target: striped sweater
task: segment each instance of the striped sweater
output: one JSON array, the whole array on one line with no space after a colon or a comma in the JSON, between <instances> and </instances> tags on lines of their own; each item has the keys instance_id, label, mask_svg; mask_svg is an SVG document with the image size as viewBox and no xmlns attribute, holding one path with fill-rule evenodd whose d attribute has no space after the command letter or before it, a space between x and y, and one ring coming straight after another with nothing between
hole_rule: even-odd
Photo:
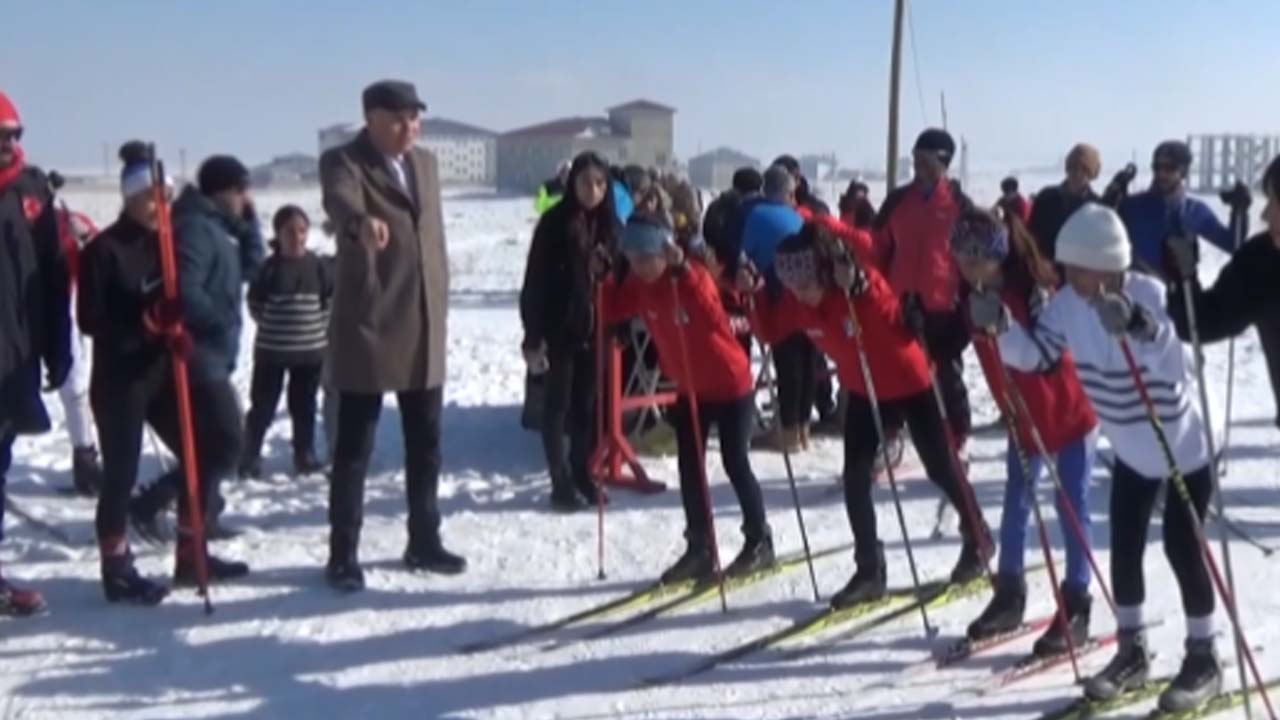
<instances>
[{"instance_id":1,"label":"striped sweater","mask_svg":"<svg viewBox=\"0 0 1280 720\"><path fill-rule=\"evenodd\" d=\"M331 261L310 253L294 258L275 253L267 260L257 274L247 293L250 313L258 325L255 344L256 361L287 366L318 364L322 362L327 345L327 330L334 285Z\"/></svg>"},{"instance_id":2,"label":"striped sweater","mask_svg":"<svg viewBox=\"0 0 1280 720\"><path fill-rule=\"evenodd\" d=\"M1014 322L998 341L1007 365L1025 371L1051 369L1068 347L1075 360L1081 383L1119 460L1146 477L1159 480L1169 476L1169 468L1129 370L1118 340L1107 333L1091 305L1068 285L1062 288L1039 316L1030 332ZM1156 407L1180 470L1185 474L1203 469L1209 462L1201 410L1194 401L1197 391L1194 364L1189 349L1180 342L1164 306L1165 288L1159 280L1141 274L1126 273L1123 290L1136 303L1149 310L1159 326L1157 334L1150 343L1130 336L1126 337Z\"/></svg>"}]
</instances>

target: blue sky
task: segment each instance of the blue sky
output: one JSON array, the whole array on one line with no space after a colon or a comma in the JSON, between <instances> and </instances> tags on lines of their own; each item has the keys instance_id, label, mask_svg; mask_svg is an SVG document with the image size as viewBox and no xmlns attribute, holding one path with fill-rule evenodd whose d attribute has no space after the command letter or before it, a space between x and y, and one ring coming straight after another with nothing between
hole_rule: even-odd
<instances>
[{"instance_id":1,"label":"blue sky","mask_svg":"<svg viewBox=\"0 0 1280 720\"><path fill-rule=\"evenodd\" d=\"M134 135L155 140L170 159L185 147L191 163L212 152L233 152L253 162L290 150L314 152L319 126L360 119L359 92L369 80L391 76L415 81L434 113L502 131L557 116L598 113L623 100L645 96L678 107L676 149L682 157L725 143L766 159L778 153L834 151L847 166L883 163L892 0L649 0L645 2L552 0L250 1L42 0L4 4L5 40L0 45L0 86L17 102L29 129L26 144L34 161L53 167L101 167L103 151ZM1272 39L1280 23L1280 2L1232 0L914 0L912 10L919 85L909 36L904 52L902 131L907 144L926 123L940 124L939 92L946 91L950 130L968 139L975 168L1055 163L1076 140L1091 140L1103 150L1106 173L1136 152L1142 162L1157 140L1190 132L1280 132L1280 55Z\"/></svg>"}]
</instances>

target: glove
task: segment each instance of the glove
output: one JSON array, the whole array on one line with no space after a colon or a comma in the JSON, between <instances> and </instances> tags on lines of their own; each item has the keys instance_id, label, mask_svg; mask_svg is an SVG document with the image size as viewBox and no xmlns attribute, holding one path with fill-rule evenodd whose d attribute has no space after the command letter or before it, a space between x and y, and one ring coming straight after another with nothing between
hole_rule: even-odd
<instances>
[{"instance_id":1,"label":"glove","mask_svg":"<svg viewBox=\"0 0 1280 720\"><path fill-rule=\"evenodd\" d=\"M923 338L925 334L926 316L920 296L916 293L907 293L902 297L901 306L904 322L908 330L917 338Z\"/></svg>"},{"instance_id":2,"label":"glove","mask_svg":"<svg viewBox=\"0 0 1280 720\"><path fill-rule=\"evenodd\" d=\"M1179 280L1190 280L1196 278L1197 250L1197 242L1195 237L1182 234L1169 236L1166 242L1167 254L1167 265Z\"/></svg>"},{"instance_id":3,"label":"glove","mask_svg":"<svg viewBox=\"0 0 1280 720\"><path fill-rule=\"evenodd\" d=\"M1038 285L1034 285L1028 296L1028 304L1030 316L1033 321L1038 318L1043 311L1048 305L1052 298L1051 292L1045 287Z\"/></svg>"},{"instance_id":4,"label":"glove","mask_svg":"<svg viewBox=\"0 0 1280 720\"><path fill-rule=\"evenodd\" d=\"M1148 310L1136 304L1123 292L1104 291L1092 303L1101 323L1108 333L1118 338L1128 334L1139 340L1148 341L1154 339L1158 329L1154 319Z\"/></svg>"},{"instance_id":5,"label":"glove","mask_svg":"<svg viewBox=\"0 0 1280 720\"><path fill-rule=\"evenodd\" d=\"M973 326L978 329L996 335L1003 334L1008 328L1008 315L1002 299L998 293L991 289L970 291L968 303L970 319Z\"/></svg>"},{"instance_id":6,"label":"glove","mask_svg":"<svg viewBox=\"0 0 1280 720\"><path fill-rule=\"evenodd\" d=\"M61 388L66 382L72 368L73 360L69 357L65 359L56 361L52 364L46 364L46 380L47 384L43 391L48 392Z\"/></svg>"},{"instance_id":7,"label":"glove","mask_svg":"<svg viewBox=\"0 0 1280 720\"><path fill-rule=\"evenodd\" d=\"M1241 181L1237 181L1231 188L1224 190L1220 193L1221 200L1235 211L1243 212L1248 210L1252 202L1252 193L1248 185Z\"/></svg>"},{"instance_id":8,"label":"glove","mask_svg":"<svg viewBox=\"0 0 1280 720\"><path fill-rule=\"evenodd\" d=\"M762 283L762 278L754 266L750 261L744 258L740 260L738 269L735 280L735 284L738 291L745 293L754 293L758 291Z\"/></svg>"},{"instance_id":9,"label":"glove","mask_svg":"<svg viewBox=\"0 0 1280 720\"><path fill-rule=\"evenodd\" d=\"M534 375L540 375L548 371L549 365L545 343L543 342L534 347L523 347L522 352L529 372Z\"/></svg>"},{"instance_id":10,"label":"glove","mask_svg":"<svg viewBox=\"0 0 1280 720\"><path fill-rule=\"evenodd\" d=\"M602 245L598 245L593 248L588 261L588 269L593 281L600 282L606 277L613 267L612 259L606 249Z\"/></svg>"},{"instance_id":11,"label":"glove","mask_svg":"<svg viewBox=\"0 0 1280 720\"><path fill-rule=\"evenodd\" d=\"M685 253L679 246L669 241L664 247L664 254L668 264L675 273L683 273L687 267L685 263Z\"/></svg>"},{"instance_id":12,"label":"glove","mask_svg":"<svg viewBox=\"0 0 1280 720\"><path fill-rule=\"evenodd\" d=\"M161 336L170 334L181 323L182 311L181 301L174 299L160 299L147 306L143 313L142 320L145 329L152 334Z\"/></svg>"},{"instance_id":13,"label":"glove","mask_svg":"<svg viewBox=\"0 0 1280 720\"><path fill-rule=\"evenodd\" d=\"M869 288L869 279L861 267L847 254L837 258L833 265L833 278L836 284L847 291L853 297L858 297L864 294Z\"/></svg>"}]
</instances>

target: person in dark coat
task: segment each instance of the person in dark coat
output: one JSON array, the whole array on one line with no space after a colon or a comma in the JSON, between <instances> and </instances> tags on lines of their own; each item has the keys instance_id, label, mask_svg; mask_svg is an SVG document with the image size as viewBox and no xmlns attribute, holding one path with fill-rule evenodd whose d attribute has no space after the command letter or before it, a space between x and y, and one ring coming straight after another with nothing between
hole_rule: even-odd
<instances>
[{"instance_id":1,"label":"person in dark coat","mask_svg":"<svg viewBox=\"0 0 1280 720\"><path fill-rule=\"evenodd\" d=\"M595 443L593 420L596 394L595 323L595 289L589 273L589 259L596 248L615 249L621 230L610 188L609 165L598 155L589 151L574 158L564 199L541 218L533 235L520 297L520 310L524 331L522 350L531 373L547 373L542 421L542 438L552 485L551 505L556 511L571 512L599 499L587 466ZM564 447L566 431L569 437L569 448Z\"/></svg>"},{"instance_id":2,"label":"person in dark coat","mask_svg":"<svg viewBox=\"0 0 1280 720\"><path fill-rule=\"evenodd\" d=\"M333 279L329 263L305 248L310 225L307 214L296 205L284 205L272 218L276 239L271 242L274 252L259 271L248 291L249 310L257 325L250 408L245 418L245 442L240 467L241 477L261 477L261 450L264 437L274 417L286 374L288 378L288 404L293 426L293 458L295 471L300 474L313 473L324 468L315 455L314 442L317 399L327 341L328 318L333 296Z\"/></svg>"},{"instance_id":3,"label":"person in dark coat","mask_svg":"<svg viewBox=\"0 0 1280 720\"><path fill-rule=\"evenodd\" d=\"M1088 202L1097 202L1100 198L1091 188L1090 183L1097 178L1101 170L1100 154L1093 146L1081 143L1072 147L1065 160L1065 179L1059 184L1043 188L1035 195L1027 225L1038 246L1041 255L1050 261L1055 258L1057 235L1069 216L1082 205Z\"/></svg>"},{"instance_id":4,"label":"person in dark coat","mask_svg":"<svg viewBox=\"0 0 1280 720\"><path fill-rule=\"evenodd\" d=\"M13 444L18 435L38 434L50 430L50 421L41 399L40 364L45 365L48 388L60 387L66 380L72 368L69 302L69 275L61 252L52 193L47 177L35 166L27 165L20 141L24 131L15 105L0 91L0 248L5 249L0 254L0 539L3 539L5 477L11 465ZM30 615L43 609L44 601L39 593L14 586L0 575L0 615Z\"/></svg>"},{"instance_id":5,"label":"person in dark coat","mask_svg":"<svg viewBox=\"0 0 1280 720\"><path fill-rule=\"evenodd\" d=\"M869 187L860 180L855 179L850 181L845 193L839 199L839 208L841 220L855 228L865 230L871 230L876 214L876 208L869 198Z\"/></svg>"}]
</instances>

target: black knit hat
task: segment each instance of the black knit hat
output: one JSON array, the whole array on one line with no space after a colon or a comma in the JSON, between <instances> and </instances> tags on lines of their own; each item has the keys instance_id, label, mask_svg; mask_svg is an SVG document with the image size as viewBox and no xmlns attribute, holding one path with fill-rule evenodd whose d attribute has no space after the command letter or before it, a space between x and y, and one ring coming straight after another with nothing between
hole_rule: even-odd
<instances>
[{"instance_id":1,"label":"black knit hat","mask_svg":"<svg viewBox=\"0 0 1280 720\"><path fill-rule=\"evenodd\" d=\"M946 130L935 128L929 128L922 132L918 137L914 146L913 150L934 152L944 167L949 167L956 148L954 140Z\"/></svg>"},{"instance_id":2,"label":"black knit hat","mask_svg":"<svg viewBox=\"0 0 1280 720\"><path fill-rule=\"evenodd\" d=\"M748 194L761 192L763 185L763 177L759 170L753 167L745 166L736 170L732 177L732 187L739 192L744 194Z\"/></svg>"},{"instance_id":3,"label":"black knit hat","mask_svg":"<svg viewBox=\"0 0 1280 720\"><path fill-rule=\"evenodd\" d=\"M216 155L210 157L203 162L198 171L197 182L200 192L205 195L214 195L223 191L233 189L242 190L248 188L250 181L250 173L247 167L235 157L227 155Z\"/></svg>"},{"instance_id":4,"label":"black knit hat","mask_svg":"<svg viewBox=\"0 0 1280 720\"><path fill-rule=\"evenodd\" d=\"M801 174L800 164L795 157L788 154L782 154L773 161L772 165L778 165L783 167L794 176L799 177Z\"/></svg>"}]
</instances>

